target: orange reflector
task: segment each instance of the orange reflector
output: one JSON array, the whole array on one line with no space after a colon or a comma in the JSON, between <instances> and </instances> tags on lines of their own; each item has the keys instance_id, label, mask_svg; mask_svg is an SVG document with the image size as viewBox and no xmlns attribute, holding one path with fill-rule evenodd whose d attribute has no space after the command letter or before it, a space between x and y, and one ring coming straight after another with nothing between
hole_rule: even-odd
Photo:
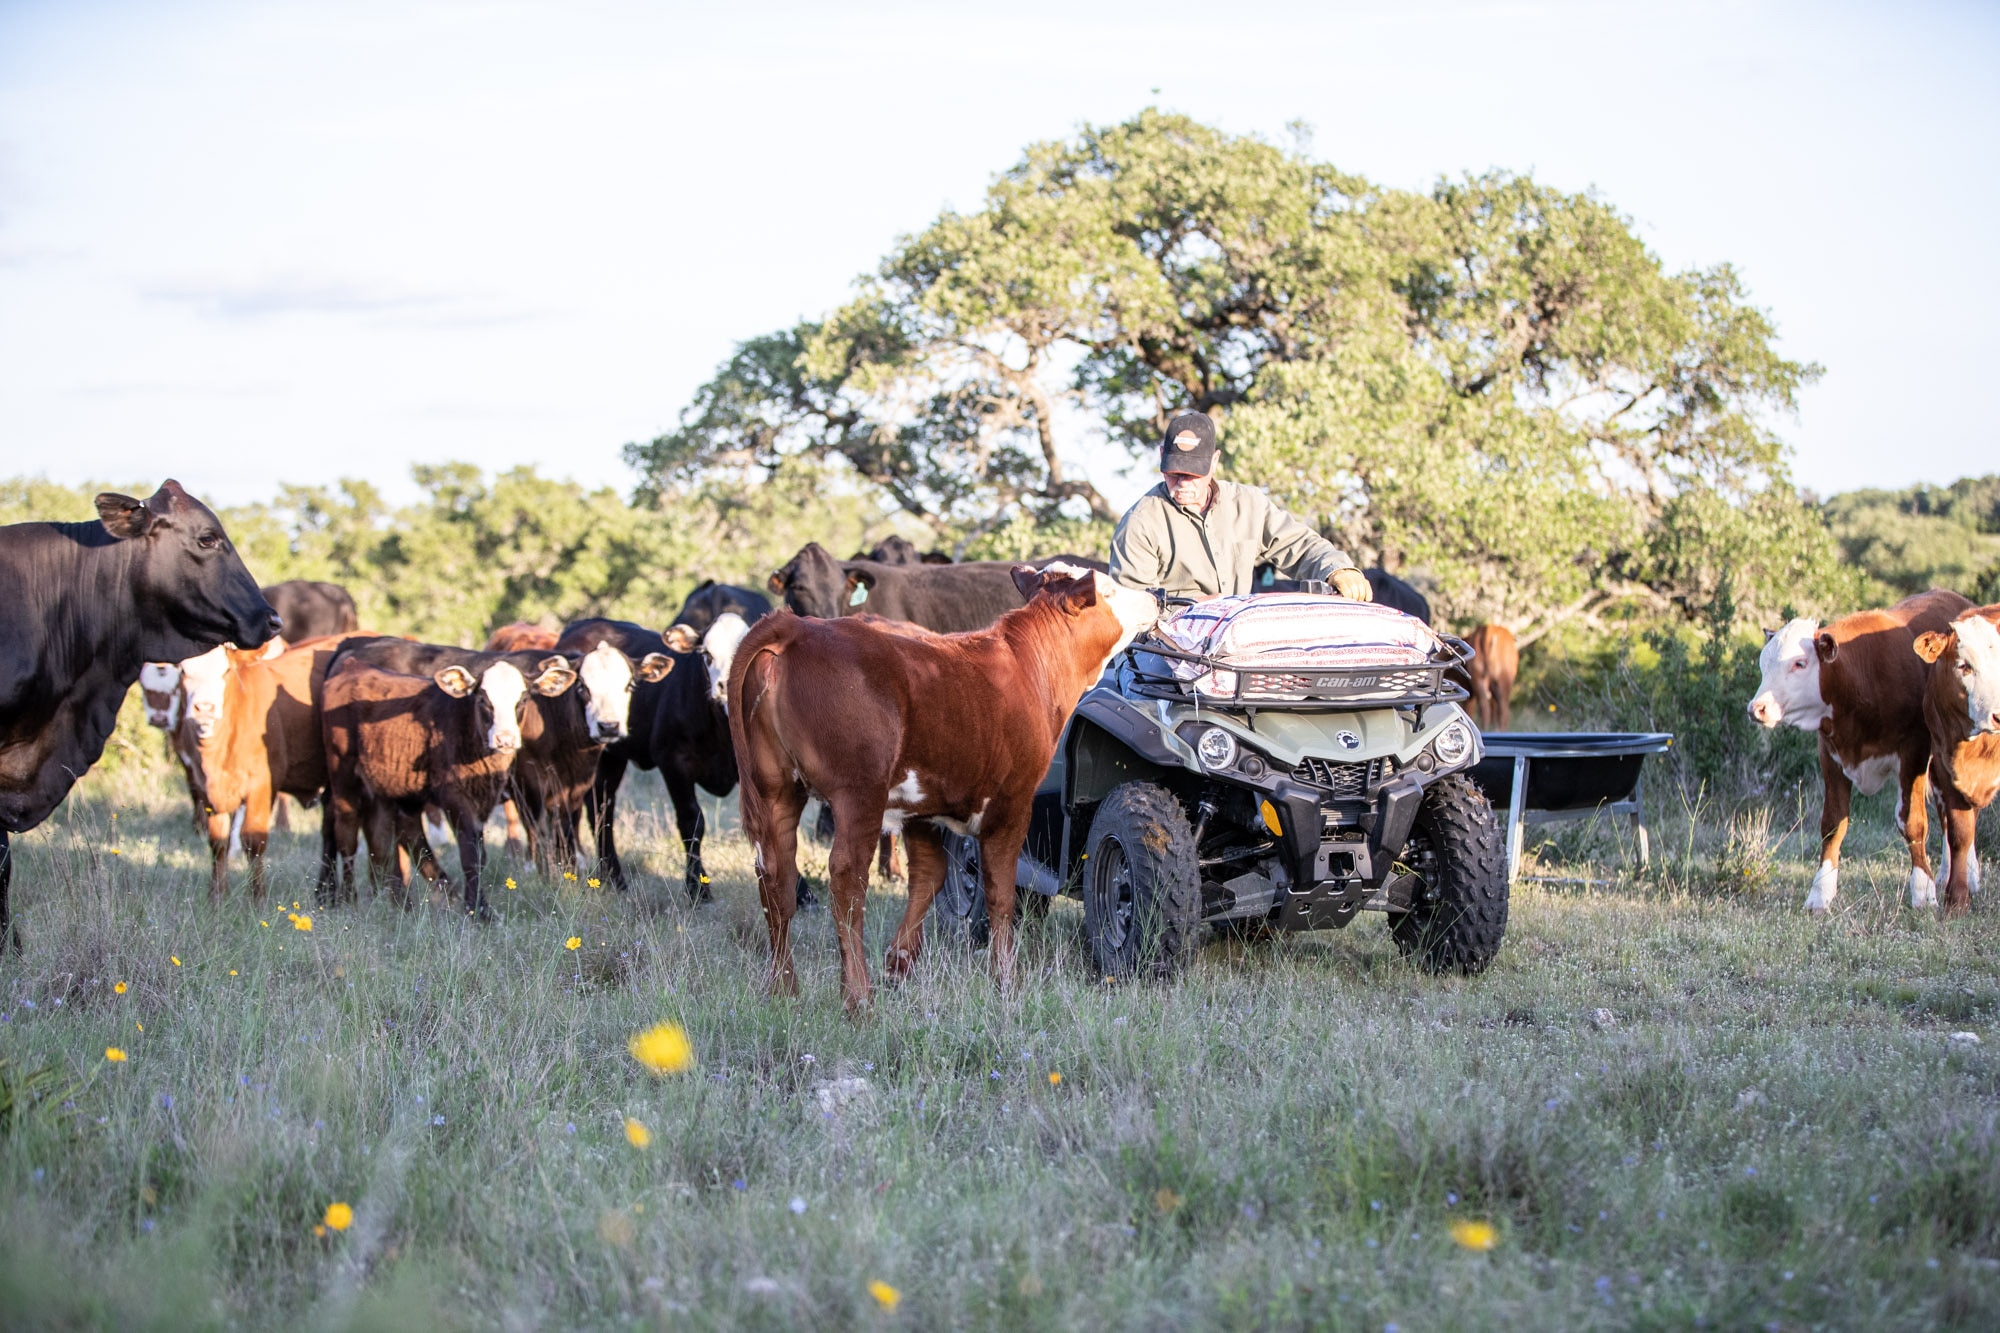
<instances>
[{"instance_id":1,"label":"orange reflector","mask_svg":"<svg viewBox=\"0 0 2000 1333\"><path fill-rule=\"evenodd\" d=\"M1260 810L1264 823L1274 835L1282 835L1282 829L1277 811L1273 803L1267 799L1261 802Z\"/></svg>"}]
</instances>

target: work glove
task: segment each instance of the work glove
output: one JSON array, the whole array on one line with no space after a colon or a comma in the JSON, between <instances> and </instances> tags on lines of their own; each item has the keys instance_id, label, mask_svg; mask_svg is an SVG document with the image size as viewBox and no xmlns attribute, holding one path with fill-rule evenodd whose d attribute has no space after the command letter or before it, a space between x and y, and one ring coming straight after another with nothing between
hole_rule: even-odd
<instances>
[{"instance_id":1,"label":"work glove","mask_svg":"<svg viewBox=\"0 0 2000 1333\"><path fill-rule=\"evenodd\" d=\"M1372 601L1372 588L1362 571L1356 568L1350 567L1335 571L1332 580L1334 590L1340 595L1349 599L1363 602Z\"/></svg>"}]
</instances>

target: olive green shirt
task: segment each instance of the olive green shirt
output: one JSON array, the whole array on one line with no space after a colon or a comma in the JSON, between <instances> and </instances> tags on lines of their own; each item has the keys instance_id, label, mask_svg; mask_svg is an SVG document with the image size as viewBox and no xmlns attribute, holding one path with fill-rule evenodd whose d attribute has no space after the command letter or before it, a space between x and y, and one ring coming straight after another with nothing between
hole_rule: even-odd
<instances>
[{"instance_id":1,"label":"olive green shirt","mask_svg":"<svg viewBox=\"0 0 2000 1333\"><path fill-rule=\"evenodd\" d=\"M1163 483L1146 492L1122 518L1111 541L1111 576L1131 588L1159 588L1173 596L1232 595L1252 592L1255 567L1261 563L1274 564L1278 577L1330 581L1337 570L1355 567L1348 556L1269 498L1258 488L1217 479L1213 499L1205 514L1195 514L1174 504Z\"/></svg>"}]
</instances>

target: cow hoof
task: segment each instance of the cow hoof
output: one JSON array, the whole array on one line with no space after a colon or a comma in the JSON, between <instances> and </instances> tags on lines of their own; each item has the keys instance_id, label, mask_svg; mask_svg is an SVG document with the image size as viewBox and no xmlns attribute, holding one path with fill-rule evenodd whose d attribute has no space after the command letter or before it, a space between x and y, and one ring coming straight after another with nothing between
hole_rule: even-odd
<instances>
[{"instance_id":1,"label":"cow hoof","mask_svg":"<svg viewBox=\"0 0 2000 1333\"><path fill-rule=\"evenodd\" d=\"M906 978L913 969L917 956L909 950L892 947L886 953L884 967L886 979L892 983L899 982Z\"/></svg>"},{"instance_id":2,"label":"cow hoof","mask_svg":"<svg viewBox=\"0 0 2000 1333\"><path fill-rule=\"evenodd\" d=\"M715 896L711 887L710 879L706 874L689 875L685 883L686 892L691 903L696 904L712 902Z\"/></svg>"},{"instance_id":3,"label":"cow hoof","mask_svg":"<svg viewBox=\"0 0 2000 1333\"><path fill-rule=\"evenodd\" d=\"M1929 874L1922 870L1913 868L1907 882L1907 895L1910 906L1915 909L1934 908L1938 905L1937 885Z\"/></svg>"}]
</instances>

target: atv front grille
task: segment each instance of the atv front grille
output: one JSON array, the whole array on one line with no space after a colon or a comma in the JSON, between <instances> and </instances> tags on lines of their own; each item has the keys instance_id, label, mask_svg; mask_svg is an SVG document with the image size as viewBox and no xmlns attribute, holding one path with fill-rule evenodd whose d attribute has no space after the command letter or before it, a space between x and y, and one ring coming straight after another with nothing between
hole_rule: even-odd
<instances>
[{"instance_id":1,"label":"atv front grille","mask_svg":"<svg viewBox=\"0 0 2000 1333\"><path fill-rule=\"evenodd\" d=\"M1371 791L1393 774L1392 761L1386 758L1344 763L1308 755L1293 768L1292 775L1296 780L1326 790L1335 800L1364 800Z\"/></svg>"}]
</instances>

